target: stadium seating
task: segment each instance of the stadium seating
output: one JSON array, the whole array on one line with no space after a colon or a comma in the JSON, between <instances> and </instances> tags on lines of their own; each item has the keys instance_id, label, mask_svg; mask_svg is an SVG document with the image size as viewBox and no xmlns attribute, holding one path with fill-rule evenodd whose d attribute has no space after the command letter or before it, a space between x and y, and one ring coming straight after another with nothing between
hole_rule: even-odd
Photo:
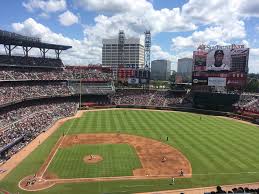
<instances>
[{"instance_id":1,"label":"stadium seating","mask_svg":"<svg viewBox=\"0 0 259 194\"><path fill-rule=\"evenodd\" d=\"M2 95L0 97L0 106L6 104L13 102L17 102L23 100L43 97L50 96L48 97L57 96L68 96L74 94L78 94L82 91L83 94L107 94L113 92L115 88L111 84L112 77L111 72L108 71L102 72L102 68L93 66L90 68L68 67L64 69L51 69L29 68L12 67L8 67L0 66L0 91ZM82 79L82 87L80 90L80 85L78 79ZM42 81L56 81L54 82L44 82ZM27 82L29 81L35 81L33 82Z\"/></svg>"},{"instance_id":2,"label":"stadium seating","mask_svg":"<svg viewBox=\"0 0 259 194\"><path fill-rule=\"evenodd\" d=\"M162 91L148 90L149 91L143 90L137 90L126 89L122 90L117 90L115 95L112 96L112 100L113 104L120 105L139 105L146 106L165 107L179 105L184 103L183 98L181 97L176 97L170 94L166 91Z\"/></svg>"},{"instance_id":3,"label":"stadium seating","mask_svg":"<svg viewBox=\"0 0 259 194\"><path fill-rule=\"evenodd\" d=\"M79 93L86 94L99 94L106 95L114 92L115 91L111 83L109 82L97 83L93 82L87 83L82 83L80 84L79 82L75 83L71 82L73 83L69 83L69 85L70 91L71 91L75 94L81 94Z\"/></svg>"},{"instance_id":4,"label":"stadium seating","mask_svg":"<svg viewBox=\"0 0 259 194\"><path fill-rule=\"evenodd\" d=\"M93 81L111 81L112 79L112 74L108 72L104 72L98 69L91 68L87 69L74 68L54 69L38 69L40 68L27 69L16 67L10 67L6 68L2 67L1 69L0 67L0 80L76 80L81 79Z\"/></svg>"},{"instance_id":5,"label":"stadium seating","mask_svg":"<svg viewBox=\"0 0 259 194\"><path fill-rule=\"evenodd\" d=\"M258 104L259 96L256 94L249 94L245 93L241 95L239 101L233 105L236 111L242 114L242 112L249 112L255 114L259 114L259 102Z\"/></svg>"},{"instance_id":6,"label":"stadium seating","mask_svg":"<svg viewBox=\"0 0 259 194\"><path fill-rule=\"evenodd\" d=\"M66 83L60 83L62 82L54 83L39 83L35 84L21 83L12 82L10 83L5 83L0 85L0 94L1 92L0 101L0 105L8 104L13 102L17 102L28 99L38 98L45 97L64 96L68 96L72 94L73 94L66 85Z\"/></svg>"},{"instance_id":7,"label":"stadium seating","mask_svg":"<svg viewBox=\"0 0 259 194\"><path fill-rule=\"evenodd\" d=\"M11 57L7 55L0 55L0 64L9 65L23 66L38 67L46 67L55 68L59 68L64 66L62 61L59 59L50 58L34 57L15 56L11 56Z\"/></svg>"},{"instance_id":8,"label":"stadium seating","mask_svg":"<svg viewBox=\"0 0 259 194\"><path fill-rule=\"evenodd\" d=\"M69 116L75 113L77 107L76 103L72 102L50 103L41 104L18 108L11 111L1 112L0 117L0 152L2 160L6 160L16 153L25 146L32 140L54 123L57 119ZM9 146L8 152L6 152L6 146ZM22 139L19 137L23 137Z\"/></svg>"},{"instance_id":9,"label":"stadium seating","mask_svg":"<svg viewBox=\"0 0 259 194\"><path fill-rule=\"evenodd\" d=\"M244 188L242 187L234 188L231 190L227 191L223 190L221 186L217 186L216 189L216 191L209 192L203 193L206 194L212 194L231 193L241 194L242 193L257 194L259 193L259 188L255 189L250 189L246 187Z\"/></svg>"}]
</instances>

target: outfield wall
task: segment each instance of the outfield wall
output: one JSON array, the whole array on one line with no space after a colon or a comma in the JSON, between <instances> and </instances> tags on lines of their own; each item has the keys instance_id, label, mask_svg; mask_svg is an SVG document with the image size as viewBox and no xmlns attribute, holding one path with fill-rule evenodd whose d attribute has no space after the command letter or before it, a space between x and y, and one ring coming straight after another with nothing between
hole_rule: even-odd
<instances>
[{"instance_id":1,"label":"outfield wall","mask_svg":"<svg viewBox=\"0 0 259 194\"><path fill-rule=\"evenodd\" d=\"M259 122L257 122L255 118L247 116L237 114L230 112L226 112L210 110L201 109L189 107L161 107L149 106L131 105L109 105L105 106L95 106L90 108L99 109L103 109L108 108L106 109L113 108L124 108L135 109L133 108L142 109L161 110L177 111L194 113L210 115L219 116L223 116L238 119L243 120L254 123L259 124Z\"/></svg>"},{"instance_id":2,"label":"outfield wall","mask_svg":"<svg viewBox=\"0 0 259 194\"><path fill-rule=\"evenodd\" d=\"M239 101L240 95L238 94L228 94L220 93L202 92L193 92L193 105L195 108L212 109L210 110L222 111L231 112L233 111L233 107L232 105Z\"/></svg>"}]
</instances>

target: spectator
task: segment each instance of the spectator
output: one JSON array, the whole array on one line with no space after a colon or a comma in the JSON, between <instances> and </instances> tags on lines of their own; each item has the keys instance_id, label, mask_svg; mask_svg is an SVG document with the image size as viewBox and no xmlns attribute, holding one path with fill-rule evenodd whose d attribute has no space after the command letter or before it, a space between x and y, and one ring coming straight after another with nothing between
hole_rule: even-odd
<instances>
[{"instance_id":1,"label":"spectator","mask_svg":"<svg viewBox=\"0 0 259 194\"><path fill-rule=\"evenodd\" d=\"M58 119L60 118L69 116L75 113L77 107L76 103L72 102L64 102L60 103L51 103L35 105L23 108L19 108L9 112L3 113L0 115L1 119L0 128L0 149L8 144L13 142L20 137L24 135L24 141L21 141L13 146L8 152L5 157L1 159L9 158L16 153L25 146L32 140L45 130L51 125Z\"/></svg>"}]
</instances>

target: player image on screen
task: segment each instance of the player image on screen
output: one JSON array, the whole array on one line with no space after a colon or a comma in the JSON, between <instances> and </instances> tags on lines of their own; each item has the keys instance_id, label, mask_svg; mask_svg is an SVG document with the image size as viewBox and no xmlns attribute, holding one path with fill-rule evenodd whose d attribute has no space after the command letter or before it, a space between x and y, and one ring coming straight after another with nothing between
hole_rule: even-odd
<instances>
[{"instance_id":1,"label":"player image on screen","mask_svg":"<svg viewBox=\"0 0 259 194\"><path fill-rule=\"evenodd\" d=\"M207 70L221 71L222 70L230 70L230 65L223 62L224 57L224 53L223 50L216 50L214 54L214 63L210 65L207 66Z\"/></svg>"}]
</instances>

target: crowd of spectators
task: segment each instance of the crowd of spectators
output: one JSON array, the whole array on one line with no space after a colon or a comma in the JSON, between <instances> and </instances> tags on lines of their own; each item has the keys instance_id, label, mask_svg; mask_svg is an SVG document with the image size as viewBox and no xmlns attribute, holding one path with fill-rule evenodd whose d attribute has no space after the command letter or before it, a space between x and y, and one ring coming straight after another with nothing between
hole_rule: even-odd
<instances>
[{"instance_id":1,"label":"crowd of spectators","mask_svg":"<svg viewBox=\"0 0 259 194\"><path fill-rule=\"evenodd\" d=\"M6 71L0 71L0 106L8 104L12 102L18 102L27 99L46 97L68 96L74 94L78 94L82 91L82 94L100 94L104 95L107 94L114 93L115 89L110 81L98 82L82 82L81 87L79 82L71 82L70 81L68 85L65 79L70 80L81 78L80 77L73 68L69 68L68 71L61 71L57 70L48 72L35 70L25 72L23 71L12 71L14 70ZM87 70L83 69L85 73L82 77L92 79L99 77L102 80L110 80L109 73L102 73L98 70L91 69ZM31 82L13 82L15 81L8 82L2 81L7 78L8 81L11 76L15 80L27 80L29 78L35 81ZM43 82L39 82L40 79Z\"/></svg>"},{"instance_id":2,"label":"crowd of spectators","mask_svg":"<svg viewBox=\"0 0 259 194\"><path fill-rule=\"evenodd\" d=\"M120 105L141 105L146 106L165 107L170 106L179 105L183 103L183 97L176 97L172 95L171 95L166 91L145 90L127 90L126 89L122 90L116 91L116 94L111 97L111 100L113 104Z\"/></svg>"},{"instance_id":3,"label":"crowd of spectators","mask_svg":"<svg viewBox=\"0 0 259 194\"><path fill-rule=\"evenodd\" d=\"M85 94L98 94L103 95L110 94L115 92L115 88L114 87L110 82L104 83L81 83L75 82L77 83L70 83L69 87L73 93L80 94L80 93Z\"/></svg>"},{"instance_id":4,"label":"crowd of spectators","mask_svg":"<svg viewBox=\"0 0 259 194\"><path fill-rule=\"evenodd\" d=\"M24 66L35 67L44 67L59 68L64 66L64 65L61 59L50 58L34 57L15 56L4 55L0 55L0 62L1 64L10 65Z\"/></svg>"},{"instance_id":5,"label":"crowd of spectators","mask_svg":"<svg viewBox=\"0 0 259 194\"><path fill-rule=\"evenodd\" d=\"M259 194L259 188L255 189L250 189L247 187L243 188L243 187L234 188L231 190L227 191L223 190L221 186L217 186L216 189L216 191L209 192L203 193L206 194L217 194L221 193L219 194L226 193L234 193L239 194L244 193L255 194Z\"/></svg>"},{"instance_id":6,"label":"crowd of spectators","mask_svg":"<svg viewBox=\"0 0 259 194\"><path fill-rule=\"evenodd\" d=\"M166 106L166 97L167 93L165 92L155 92L151 97L151 99L149 103L150 106L153 106L162 107Z\"/></svg>"},{"instance_id":7,"label":"crowd of spectators","mask_svg":"<svg viewBox=\"0 0 259 194\"><path fill-rule=\"evenodd\" d=\"M259 102L259 96L255 94L242 94L240 97L239 101L233 105L235 110L238 112L247 111L245 112L250 112L254 113L259 114L259 105L258 100Z\"/></svg>"},{"instance_id":8,"label":"crowd of spectators","mask_svg":"<svg viewBox=\"0 0 259 194\"><path fill-rule=\"evenodd\" d=\"M23 140L11 147L2 159L8 159L35 138L41 133L43 132L58 119L60 118L69 116L75 113L77 108L77 104L73 102L69 102L53 103L49 102L51 103L35 105L24 107L18 108L11 111L3 112L0 115L0 151L6 146L11 144L21 137L24 137Z\"/></svg>"},{"instance_id":9,"label":"crowd of spectators","mask_svg":"<svg viewBox=\"0 0 259 194\"><path fill-rule=\"evenodd\" d=\"M69 67L69 68L46 70L38 69L30 69L10 68L0 69L0 80L77 80L79 79L95 81L111 81L112 79L112 73L108 72L104 72L100 69L88 68L73 68Z\"/></svg>"},{"instance_id":10,"label":"crowd of spectators","mask_svg":"<svg viewBox=\"0 0 259 194\"><path fill-rule=\"evenodd\" d=\"M7 104L13 102L15 102L27 99L43 97L50 96L48 97L55 96L67 96L72 94L72 93L67 86L66 83L57 83L53 82L45 83L43 82L39 84L33 84L21 83L19 84L15 82L10 82L12 83L5 83L0 85L0 94L1 92L0 99L0 105Z\"/></svg>"},{"instance_id":11,"label":"crowd of spectators","mask_svg":"<svg viewBox=\"0 0 259 194\"><path fill-rule=\"evenodd\" d=\"M152 91L136 90L132 90L128 89L130 90L120 90L116 91L116 94L111 97L112 102L117 105L147 105L150 99L150 97L153 93Z\"/></svg>"},{"instance_id":12,"label":"crowd of spectators","mask_svg":"<svg viewBox=\"0 0 259 194\"><path fill-rule=\"evenodd\" d=\"M235 104L234 105L234 106L245 107L247 106L252 102L258 99L257 98L257 97L253 95L249 95L243 94L242 96L241 94L239 101Z\"/></svg>"}]
</instances>

